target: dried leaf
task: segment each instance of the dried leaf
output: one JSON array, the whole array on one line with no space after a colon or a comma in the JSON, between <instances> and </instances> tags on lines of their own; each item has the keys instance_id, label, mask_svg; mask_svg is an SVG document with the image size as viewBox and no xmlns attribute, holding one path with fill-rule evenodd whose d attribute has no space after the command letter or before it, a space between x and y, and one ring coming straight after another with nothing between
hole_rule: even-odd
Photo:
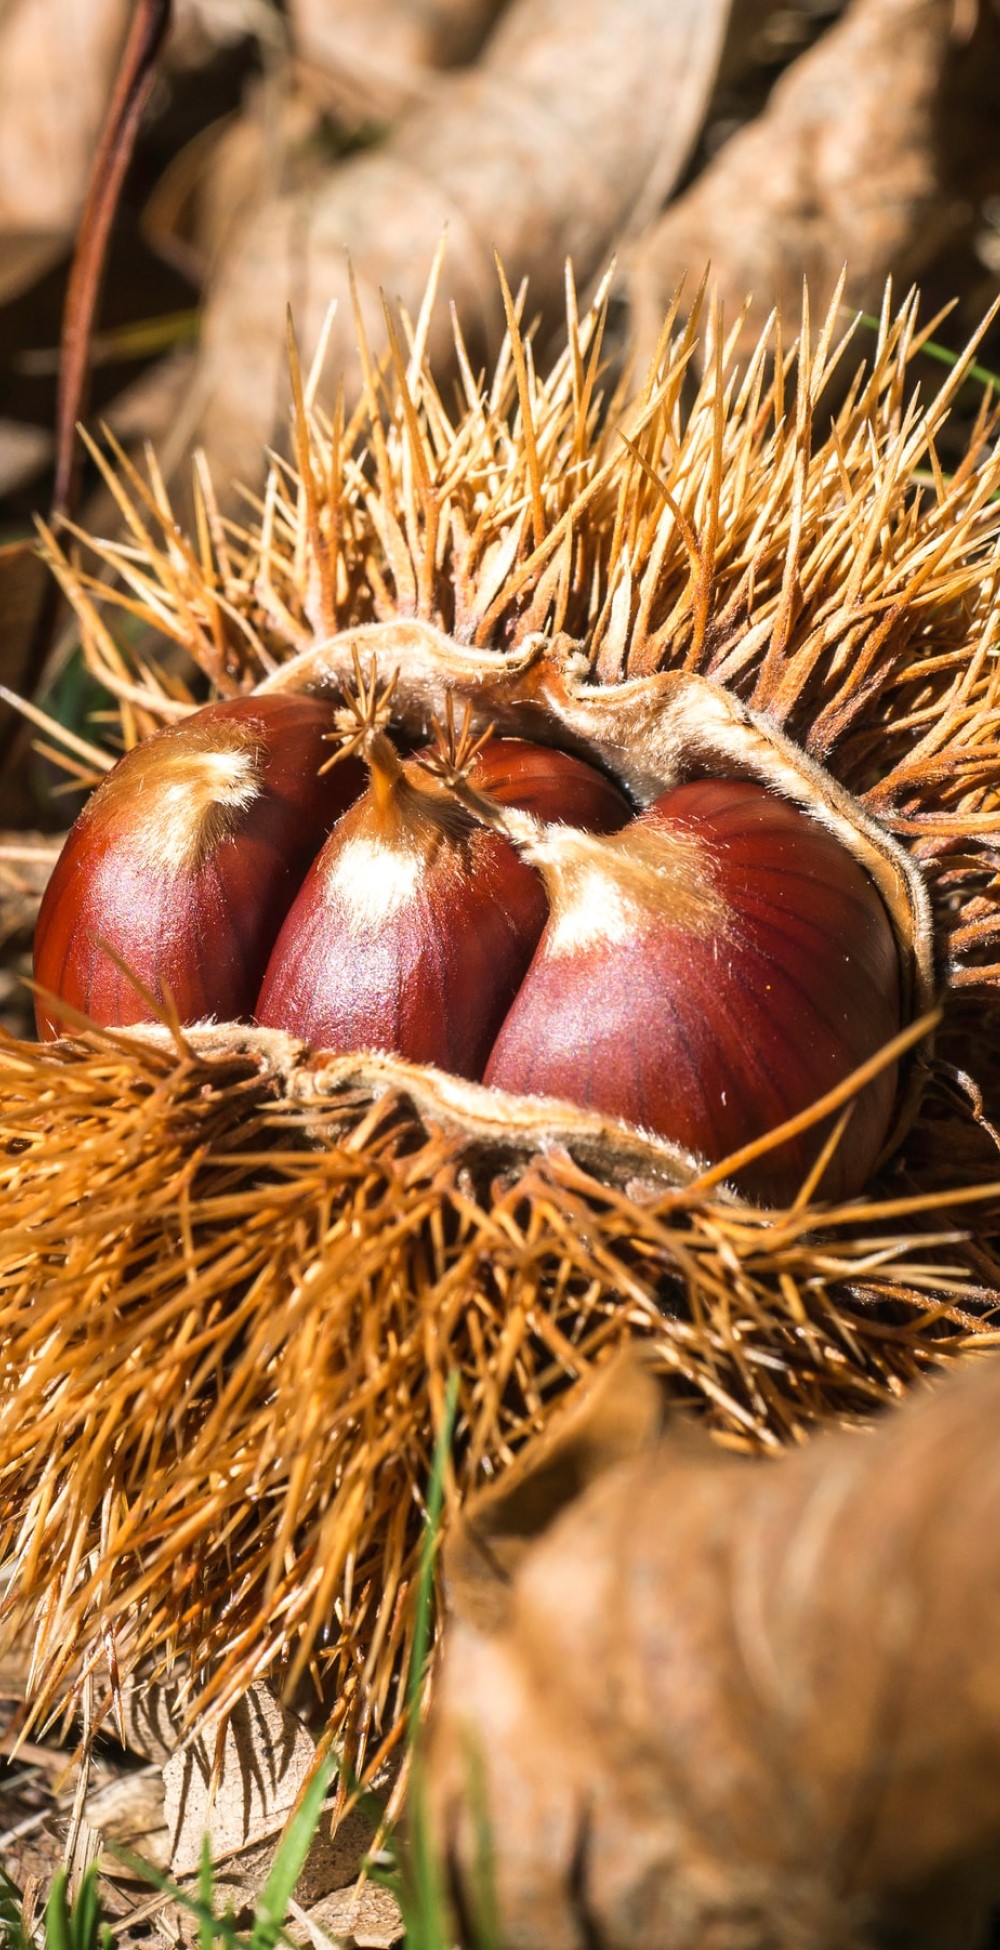
<instances>
[{"instance_id":1,"label":"dried leaf","mask_svg":"<svg viewBox=\"0 0 1000 1950\"><path fill-rule=\"evenodd\" d=\"M302 341L313 348L332 300L339 302L327 346L326 371L344 376L349 396L356 397L360 380L347 259L354 263L361 317L370 336L382 337L382 291L417 312L441 234L451 226L441 290L456 301L463 329L474 346L500 342L504 318L493 265L497 249L513 286L530 275L533 301L552 322L563 308L566 255L583 281L593 278L625 225L659 202L683 167L713 82L730 0L688 0L666 8L660 0L627 0L613 8L598 0L567 9L563 0L513 0L476 67L443 82L434 102L404 118L381 147L347 160L297 196L270 198L250 219L219 270L205 316L204 354L210 400L202 433L220 480L256 479L261 445L270 437L286 398L281 349L285 307L291 297ZM450 366L454 357L451 320L443 304L431 319L428 345L432 361Z\"/></svg>"},{"instance_id":2,"label":"dried leaf","mask_svg":"<svg viewBox=\"0 0 1000 1950\"><path fill-rule=\"evenodd\" d=\"M106 414L107 423L121 441L148 439L166 447L189 392L195 360L193 351L184 348L146 368L138 378L118 395Z\"/></svg>"},{"instance_id":3,"label":"dried leaf","mask_svg":"<svg viewBox=\"0 0 1000 1950\"><path fill-rule=\"evenodd\" d=\"M246 39L254 39L272 54L283 47L284 32L280 9L274 0L174 0L174 17L165 57L169 68L203 67L219 49Z\"/></svg>"},{"instance_id":4,"label":"dried leaf","mask_svg":"<svg viewBox=\"0 0 1000 1950\"><path fill-rule=\"evenodd\" d=\"M0 497L7 494L33 479L45 466L53 449L51 435L41 428L10 420L0 419Z\"/></svg>"},{"instance_id":5,"label":"dried leaf","mask_svg":"<svg viewBox=\"0 0 1000 1950\"><path fill-rule=\"evenodd\" d=\"M558 1944L564 1950L611 1942L620 1950L694 1950L866 1943L886 1928L969 1920L994 1876L1000 1829L1000 1687L995 1652L1000 1626L1000 1368L992 1361L913 1399L872 1434L838 1432L775 1464L723 1458L698 1436L669 1435L571 1501L511 1574L497 1567L503 1602L485 1628L482 1610L452 1618L425 1773L431 1808L465 1918L475 1918L488 1892L499 1920L497 1945Z\"/></svg>"},{"instance_id":6,"label":"dried leaf","mask_svg":"<svg viewBox=\"0 0 1000 1950\"><path fill-rule=\"evenodd\" d=\"M63 230L52 231L6 228L0 234L0 305L6 305L30 288L56 264L66 249L67 237Z\"/></svg>"},{"instance_id":7,"label":"dried leaf","mask_svg":"<svg viewBox=\"0 0 1000 1950\"><path fill-rule=\"evenodd\" d=\"M860 306L875 310L888 274L906 283L928 264L954 229L956 187L946 180L941 153L943 105L954 32L952 0L855 0L841 20L778 81L764 114L737 133L635 250L627 267L633 331L640 363L654 350L666 303L680 278L709 262L729 320L737 319L749 291L764 309L776 303L795 315L805 276L815 303L827 306L845 261L849 270L848 296Z\"/></svg>"},{"instance_id":8,"label":"dried leaf","mask_svg":"<svg viewBox=\"0 0 1000 1950\"><path fill-rule=\"evenodd\" d=\"M363 1878L346 1888L337 1891L310 1907L302 1921L291 1923L289 1933L295 1941L308 1945L317 1944L314 1930L319 1930L338 1944L357 1946L357 1950L388 1950L403 1938L403 1923L398 1904L390 1891Z\"/></svg>"},{"instance_id":9,"label":"dried leaf","mask_svg":"<svg viewBox=\"0 0 1000 1950\"><path fill-rule=\"evenodd\" d=\"M471 61L506 0L288 0L293 49L318 75L309 75L310 85L319 84L325 99L346 125L391 124L402 110L434 92L434 72Z\"/></svg>"},{"instance_id":10,"label":"dried leaf","mask_svg":"<svg viewBox=\"0 0 1000 1950\"><path fill-rule=\"evenodd\" d=\"M303 171L298 159L316 139L320 117L317 107L303 94L288 90L280 71L248 85L241 113L210 124L172 158L145 205L142 228L158 252L196 284L201 284L248 215L262 202L292 188Z\"/></svg>"},{"instance_id":11,"label":"dried leaf","mask_svg":"<svg viewBox=\"0 0 1000 1950\"><path fill-rule=\"evenodd\" d=\"M163 1769L164 1811L170 1838L170 1858L174 1874L194 1873L198 1868L204 1835L209 1835L214 1860L276 1835L316 1761L316 1743L300 1722L279 1703L267 1685L261 1682L252 1687L220 1733L219 1725L210 1723L204 1733L167 1761Z\"/></svg>"},{"instance_id":12,"label":"dried leaf","mask_svg":"<svg viewBox=\"0 0 1000 1950\"><path fill-rule=\"evenodd\" d=\"M123 1879L125 1872L112 1850L119 1848L128 1850L160 1869L167 1870L169 1866L169 1836L164 1813L164 1787L160 1770L154 1767L124 1774L88 1794L85 1810L85 1820L100 1836L103 1847L100 1863L102 1873Z\"/></svg>"},{"instance_id":13,"label":"dried leaf","mask_svg":"<svg viewBox=\"0 0 1000 1950\"><path fill-rule=\"evenodd\" d=\"M446 1589L449 1612L493 1630L505 1616L510 1581L529 1546L546 1530L560 1510L614 1466L648 1450L661 1428L666 1406L662 1391L637 1358L630 1354L617 1357L589 1386L573 1392L567 1409L555 1415L551 1428L517 1457L496 1485L476 1498L472 1515L459 1522L447 1548Z\"/></svg>"},{"instance_id":14,"label":"dried leaf","mask_svg":"<svg viewBox=\"0 0 1000 1950\"><path fill-rule=\"evenodd\" d=\"M128 0L9 0L0 11L0 231L49 232L68 238L79 212L89 163L101 123L116 59L130 14Z\"/></svg>"},{"instance_id":15,"label":"dried leaf","mask_svg":"<svg viewBox=\"0 0 1000 1950\"><path fill-rule=\"evenodd\" d=\"M237 1911L254 1905L270 1873L282 1829L317 1760L316 1742L301 1722L281 1704L265 1681L254 1684L223 1726L210 1721L201 1734L167 1761L163 1769L164 1812L168 1835L168 1857L172 1875L183 1878L197 1874L206 1835L212 1852L217 1899L230 1902ZM354 1881L375 1834L379 1803L342 1813L332 1834L329 1818L323 1819L312 1841L296 1888L300 1903L313 1903Z\"/></svg>"}]
</instances>

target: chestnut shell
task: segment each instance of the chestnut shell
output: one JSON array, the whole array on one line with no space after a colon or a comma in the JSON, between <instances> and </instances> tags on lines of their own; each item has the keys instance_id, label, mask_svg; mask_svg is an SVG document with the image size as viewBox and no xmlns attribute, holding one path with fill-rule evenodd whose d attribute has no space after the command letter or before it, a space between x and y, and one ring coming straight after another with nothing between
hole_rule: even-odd
<instances>
[{"instance_id":1,"label":"chestnut shell","mask_svg":"<svg viewBox=\"0 0 1000 1950\"><path fill-rule=\"evenodd\" d=\"M504 836L474 825L453 833L446 829L387 836L379 825L375 802L370 792L340 821L311 869L286 919L264 978L256 1012L261 1025L284 1029L333 1054L366 1048L391 1053L471 1079L479 1078L500 1025L517 991L548 914L542 881ZM631 808L621 791L605 776L573 755L518 739L487 739L470 770L470 782L498 803L607 832L627 821Z\"/></svg>"},{"instance_id":2,"label":"chestnut shell","mask_svg":"<svg viewBox=\"0 0 1000 1950\"><path fill-rule=\"evenodd\" d=\"M900 1027L900 979L896 942L882 901L869 876L822 824L784 799L749 781L704 779L669 789L635 823L661 835L693 835L703 844L706 884L722 902L722 920L697 929L659 918L624 941L598 937L572 955L553 952L554 924L551 920L490 1057L484 1081L507 1091L560 1097L617 1117L680 1144L709 1163L716 1163L810 1106L888 1042ZM844 1139L824 1172L821 1189L826 1196L847 1197L864 1182L886 1138L896 1095L896 1066L888 1066L860 1092ZM757 1198L786 1200L794 1195L829 1134L829 1119L771 1151L736 1175L741 1188Z\"/></svg>"},{"instance_id":3,"label":"chestnut shell","mask_svg":"<svg viewBox=\"0 0 1000 1950\"><path fill-rule=\"evenodd\" d=\"M519 808L546 822L558 822L593 833L606 834L620 829L633 815L633 809L619 786L594 766L565 750L514 737L492 737L484 741L470 770L470 784L501 806Z\"/></svg>"},{"instance_id":4,"label":"chestnut shell","mask_svg":"<svg viewBox=\"0 0 1000 1950\"><path fill-rule=\"evenodd\" d=\"M90 799L68 837L42 901L35 937L34 975L44 994L35 1002L38 1033L55 1037L63 1027L53 995L103 1026L153 1021L168 988L181 1022L249 1016L271 948L306 866L329 827L365 784L364 767L352 760L318 775L330 752L323 739L331 724L330 706L314 696L250 696L211 704L149 738L120 760ZM257 783L247 804L231 811L188 864L156 856L157 820L150 821L151 801L167 828L178 767L217 748L224 754L237 749L247 757ZM143 984L151 1000L139 993L126 968Z\"/></svg>"},{"instance_id":5,"label":"chestnut shell","mask_svg":"<svg viewBox=\"0 0 1000 1950\"><path fill-rule=\"evenodd\" d=\"M302 885L275 946L257 1002L256 1018L264 1027L281 1028L332 1054L364 1049L393 1053L472 1079L479 1077L502 1019L516 993L547 917L543 883L503 836L476 828L457 843L445 841L417 866L406 902L398 907L390 894L381 912L375 899L358 903L338 870L355 842L367 847L370 808L363 798L339 824ZM366 876L375 888L378 872L366 864Z\"/></svg>"}]
</instances>

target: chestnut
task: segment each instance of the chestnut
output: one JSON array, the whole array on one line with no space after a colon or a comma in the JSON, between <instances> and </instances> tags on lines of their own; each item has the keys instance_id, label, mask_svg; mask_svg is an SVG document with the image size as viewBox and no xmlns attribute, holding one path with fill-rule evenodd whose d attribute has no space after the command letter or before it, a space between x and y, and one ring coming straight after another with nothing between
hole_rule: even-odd
<instances>
[{"instance_id":1,"label":"chestnut","mask_svg":"<svg viewBox=\"0 0 1000 1950\"><path fill-rule=\"evenodd\" d=\"M121 759L95 791L68 836L41 905L35 938L34 975L44 994L35 1003L39 1035L59 1035L62 1025L53 995L103 1026L152 1020L168 988L181 1021L249 1016L276 935L306 867L330 826L366 783L364 767L353 759L320 776L331 710L317 698L280 694L215 702L153 735ZM147 1002L126 970L150 993Z\"/></svg>"},{"instance_id":2,"label":"chestnut","mask_svg":"<svg viewBox=\"0 0 1000 1950\"><path fill-rule=\"evenodd\" d=\"M383 733L366 741L372 787L340 821L310 871L276 942L257 1005L257 1019L337 1053L363 1048L383 1050L476 1080L546 922L547 904L543 883L506 837L481 825L418 760L401 760ZM605 776L572 755L516 739L487 738L478 745L466 768L469 785L502 804L519 806L551 820L565 808L571 817L606 832L631 816L627 800Z\"/></svg>"},{"instance_id":3,"label":"chestnut","mask_svg":"<svg viewBox=\"0 0 1000 1950\"><path fill-rule=\"evenodd\" d=\"M519 738L490 736L480 741L468 769L468 784L498 806L518 808L547 823L560 823L594 833L610 833L621 828L634 814L631 806L618 785L591 764L561 749Z\"/></svg>"},{"instance_id":4,"label":"chestnut","mask_svg":"<svg viewBox=\"0 0 1000 1950\"><path fill-rule=\"evenodd\" d=\"M815 817L756 783L733 778L696 780L667 790L624 831L601 842L553 828L526 850L545 875L552 911L532 963L492 1049L484 1081L512 1092L556 1096L624 1119L715 1163L807 1108L890 1040L901 1026L900 975L894 935L879 893L861 865ZM829 1197L849 1197L866 1179L887 1136L896 1094L896 1071L889 1066L868 1083L855 1101L846 1136L825 1170L820 1190ZM759 1199L785 1201L793 1196L828 1136L828 1120L765 1154L737 1177L741 1189Z\"/></svg>"}]
</instances>

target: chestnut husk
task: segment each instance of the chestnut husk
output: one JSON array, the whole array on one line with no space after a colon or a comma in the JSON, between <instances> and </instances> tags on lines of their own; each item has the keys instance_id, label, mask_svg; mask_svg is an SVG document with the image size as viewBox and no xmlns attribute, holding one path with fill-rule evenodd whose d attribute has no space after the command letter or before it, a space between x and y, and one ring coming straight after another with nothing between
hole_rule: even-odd
<instances>
[{"instance_id":1,"label":"chestnut husk","mask_svg":"<svg viewBox=\"0 0 1000 1950\"><path fill-rule=\"evenodd\" d=\"M298 393L294 470L275 462L261 515L239 538L182 554L161 483L117 487L139 568L107 543L102 598L140 608L219 689L341 689L357 651L387 677L399 666L398 723L415 746L452 696L474 696L476 722L594 756L645 806L675 780L741 772L809 808L865 863L893 919L910 1048L879 1173L860 1201L761 1212L678 1148L556 1100L520 1100L388 1056L327 1057L276 1032L230 1025L89 1035L9 1055L8 1119L32 1153L9 1160L8 1333L27 1361L0 1457L12 1498L10 1615L36 1636L36 1715L62 1704L109 1650L119 1674L189 1661L188 1723L240 1700L253 1676L326 1673L335 1733L358 1768L380 1732L394 1739L411 1643L421 1497L450 1372L461 1377L454 1480L460 1498L483 1470L501 1471L568 1384L633 1335L727 1444L772 1448L833 1417L865 1416L984 1335L1000 1282L995 1250L996 1140L988 1100L999 1073L995 912L982 797L995 737L995 426L984 420L969 464L928 491L913 485L974 350L915 424L906 405L916 301L894 319L887 303L869 371L826 441L812 415L841 346L836 312L798 347L794 411L786 340L767 388L774 333L738 378L720 321L692 411L686 399L697 322L672 335L631 416L598 399L600 348L572 315L569 350L543 381L514 330L486 412L471 376L455 442L414 333L412 367L371 368L357 446ZM95 584L49 536L49 557L82 619L88 658L141 735L177 710L177 691L115 646L92 596ZM933 891L947 1012L922 1114L907 1136L929 1044L923 1011L937 990L921 868L799 746L828 761L911 845ZM35 1360L42 1318L61 1396L53 1412ZM78 1129L86 1118L105 1178L84 1171ZM206 485L204 535L220 525Z\"/></svg>"}]
</instances>

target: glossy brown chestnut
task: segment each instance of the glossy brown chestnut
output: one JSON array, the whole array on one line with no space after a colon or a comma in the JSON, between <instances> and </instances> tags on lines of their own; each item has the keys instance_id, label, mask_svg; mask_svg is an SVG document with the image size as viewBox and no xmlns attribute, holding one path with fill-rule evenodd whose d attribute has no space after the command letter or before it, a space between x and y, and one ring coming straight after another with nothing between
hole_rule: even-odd
<instances>
[{"instance_id":1,"label":"glossy brown chestnut","mask_svg":"<svg viewBox=\"0 0 1000 1950\"><path fill-rule=\"evenodd\" d=\"M553 910L532 964L498 1036L485 1073L486 1082L514 1092L556 1096L614 1115L685 1146L708 1163L717 1162L806 1108L882 1047L900 1028L899 964L894 938L880 895L862 867L817 820L759 785L736 780L701 780L671 789L619 835L600 843L551 832L533 853L547 880ZM886 1138L897 1082L889 1068L863 1089L820 1189L828 1196L848 1196L863 1184ZM828 1134L828 1122L771 1152L739 1175L741 1188L760 1198L784 1201L793 1196Z\"/></svg>"},{"instance_id":2,"label":"glossy brown chestnut","mask_svg":"<svg viewBox=\"0 0 1000 1950\"><path fill-rule=\"evenodd\" d=\"M401 761L383 734L370 742L371 788L335 827L299 892L276 943L257 1004L257 1019L337 1053L363 1048L385 1051L471 1078L478 1077L545 923L547 906L543 882L505 837L480 825L415 761ZM498 775L511 767L509 753L496 760ZM553 754L557 773L565 755Z\"/></svg>"},{"instance_id":3,"label":"glossy brown chestnut","mask_svg":"<svg viewBox=\"0 0 1000 1950\"><path fill-rule=\"evenodd\" d=\"M149 1021L154 1012L107 953L109 947L157 999L169 988L182 1022L249 1015L274 939L310 859L330 826L366 783L361 761L348 761L319 776L330 750L323 738L331 723L330 706L315 698L277 695L218 702L155 734L122 759L94 793L68 837L42 903L35 939L34 977L41 986L103 1025ZM41 997L35 1008L40 1036L60 1034L58 1010Z\"/></svg>"},{"instance_id":4,"label":"glossy brown chestnut","mask_svg":"<svg viewBox=\"0 0 1000 1950\"><path fill-rule=\"evenodd\" d=\"M512 737L490 737L479 748L469 770L469 784L500 806L522 809L547 823L561 823L593 833L610 833L620 829L633 815L633 809L618 785L587 762L563 750Z\"/></svg>"}]
</instances>

